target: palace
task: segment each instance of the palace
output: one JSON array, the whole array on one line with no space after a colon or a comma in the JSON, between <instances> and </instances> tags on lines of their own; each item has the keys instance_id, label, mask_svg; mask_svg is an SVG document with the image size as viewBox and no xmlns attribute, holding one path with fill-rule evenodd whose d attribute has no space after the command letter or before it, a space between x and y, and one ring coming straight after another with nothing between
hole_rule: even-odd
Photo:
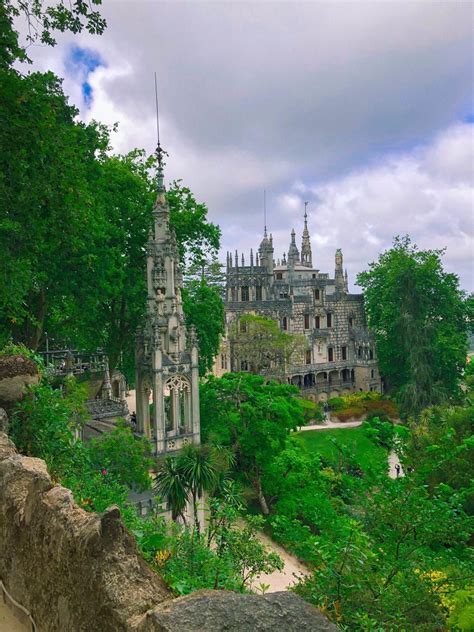
<instances>
[{"instance_id":1,"label":"palace","mask_svg":"<svg viewBox=\"0 0 474 632\"><path fill-rule=\"evenodd\" d=\"M225 310L227 331L242 314L251 313L258 314L277 321L285 332L305 335L307 348L285 368L285 379L300 388L310 400L320 401L357 391L382 391L382 386L377 363L374 337L367 328L362 294L349 294L347 273L343 268L343 256L341 250L336 250L334 277L313 267L311 243L305 210L301 252L297 248L295 230L292 230L288 254L275 261L272 234L268 235L265 227L263 239L255 255L251 249L247 265L243 254L227 254ZM227 371L246 370L246 361L237 358L228 337L223 342L220 356L216 359L215 373L220 376Z\"/></svg>"}]
</instances>

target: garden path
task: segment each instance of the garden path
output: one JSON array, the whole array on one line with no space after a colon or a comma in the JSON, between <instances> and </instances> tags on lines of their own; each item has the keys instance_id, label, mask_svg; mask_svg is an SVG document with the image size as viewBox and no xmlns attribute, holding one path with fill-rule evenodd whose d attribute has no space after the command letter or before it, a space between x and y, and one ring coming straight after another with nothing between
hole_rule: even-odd
<instances>
[{"instance_id":1,"label":"garden path","mask_svg":"<svg viewBox=\"0 0 474 632\"><path fill-rule=\"evenodd\" d=\"M251 586L257 591L261 583L270 587L265 592L273 592L286 591L291 585L296 584L300 577L310 574L309 570L294 556L287 552L284 548L277 544L269 537L265 534L259 531L256 535L265 546L278 554L282 559L285 567L280 571L275 571L269 574L263 573L254 579Z\"/></svg>"},{"instance_id":2,"label":"garden path","mask_svg":"<svg viewBox=\"0 0 474 632\"><path fill-rule=\"evenodd\" d=\"M398 456L394 450L391 450L388 455L389 473L389 478L395 479L399 476L401 477L405 476L404 472L399 460ZM397 477L396 464L400 465L400 471Z\"/></svg>"}]
</instances>

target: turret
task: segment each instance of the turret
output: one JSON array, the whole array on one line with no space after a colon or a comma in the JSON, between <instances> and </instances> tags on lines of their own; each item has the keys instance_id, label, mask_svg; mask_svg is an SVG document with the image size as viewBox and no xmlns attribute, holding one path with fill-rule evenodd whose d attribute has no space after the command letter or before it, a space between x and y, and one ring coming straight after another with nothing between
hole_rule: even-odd
<instances>
[{"instance_id":1,"label":"turret","mask_svg":"<svg viewBox=\"0 0 474 632\"><path fill-rule=\"evenodd\" d=\"M288 266L293 267L300 262L300 257L298 249L296 245L295 235L295 231L293 228L291 234L291 239L289 248L288 253Z\"/></svg>"},{"instance_id":2,"label":"turret","mask_svg":"<svg viewBox=\"0 0 474 632\"><path fill-rule=\"evenodd\" d=\"M335 285L337 290L341 291L345 291L345 281L343 267L343 257L341 249L337 249L335 255Z\"/></svg>"},{"instance_id":3,"label":"turret","mask_svg":"<svg viewBox=\"0 0 474 632\"><path fill-rule=\"evenodd\" d=\"M271 234L269 239L268 237L266 228L265 226L264 232L264 236L261 243L259 247L260 261L260 265L265 267L268 273L273 273L274 262L273 261L273 239Z\"/></svg>"},{"instance_id":4,"label":"turret","mask_svg":"<svg viewBox=\"0 0 474 632\"><path fill-rule=\"evenodd\" d=\"M306 208L308 203L306 201L305 203L304 224L304 228L302 237L301 258L301 264L310 268L312 268L312 254L310 237L307 225L307 212Z\"/></svg>"}]
</instances>

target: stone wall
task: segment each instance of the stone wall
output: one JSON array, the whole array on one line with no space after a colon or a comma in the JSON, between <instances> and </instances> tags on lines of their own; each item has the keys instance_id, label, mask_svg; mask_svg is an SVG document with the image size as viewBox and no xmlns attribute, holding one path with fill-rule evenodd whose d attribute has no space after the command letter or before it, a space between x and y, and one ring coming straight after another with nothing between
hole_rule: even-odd
<instances>
[{"instance_id":1,"label":"stone wall","mask_svg":"<svg viewBox=\"0 0 474 632\"><path fill-rule=\"evenodd\" d=\"M148 567L138 553L133 539L123 525L118 508L111 508L102 515L88 513L76 505L70 491L52 482L43 461L18 454L6 434L0 432L0 579L11 596L29 612L39 632L119 632L124 631L155 632L216 632L220 631L241 632L280 630L293 631L333 631L338 630L315 609L291 593L276 593L266 596L242 595L227 592L201 591L186 597L174 599L161 578Z\"/></svg>"}]
</instances>

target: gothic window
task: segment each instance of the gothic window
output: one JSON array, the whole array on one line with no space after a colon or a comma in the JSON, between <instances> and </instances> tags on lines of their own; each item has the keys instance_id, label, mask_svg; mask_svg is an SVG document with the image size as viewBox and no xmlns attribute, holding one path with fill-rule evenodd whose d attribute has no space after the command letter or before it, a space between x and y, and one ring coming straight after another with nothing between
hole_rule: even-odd
<instances>
[{"instance_id":1,"label":"gothic window","mask_svg":"<svg viewBox=\"0 0 474 632\"><path fill-rule=\"evenodd\" d=\"M182 375L174 375L166 381L164 391L164 401L166 422L165 426L167 431L171 431L177 434L183 433L191 430L191 415L190 384Z\"/></svg>"},{"instance_id":2,"label":"gothic window","mask_svg":"<svg viewBox=\"0 0 474 632\"><path fill-rule=\"evenodd\" d=\"M248 371L248 362L244 360L242 360L241 363L241 371Z\"/></svg>"},{"instance_id":3,"label":"gothic window","mask_svg":"<svg viewBox=\"0 0 474 632\"><path fill-rule=\"evenodd\" d=\"M231 289L231 299L232 301L236 301L236 288L234 287L232 288Z\"/></svg>"},{"instance_id":4,"label":"gothic window","mask_svg":"<svg viewBox=\"0 0 474 632\"><path fill-rule=\"evenodd\" d=\"M354 321L354 319L351 315L348 319L348 321L349 327L353 327Z\"/></svg>"},{"instance_id":5,"label":"gothic window","mask_svg":"<svg viewBox=\"0 0 474 632\"><path fill-rule=\"evenodd\" d=\"M226 358L225 354L221 354L221 369L225 369L226 367Z\"/></svg>"},{"instance_id":6,"label":"gothic window","mask_svg":"<svg viewBox=\"0 0 474 632\"><path fill-rule=\"evenodd\" d=\"M341 359L343 360L347 360L347 348L346 346L342 346L341 349Z\"/></svg>"},{"instance_id":7,"label":"gothic window","mask_svg":"<svg viewBox=\"0 0 474 632\"><path fill-rule=\"evenodd\" d=\"M261 301L262 299L262 287L260 286L256 286L256 299L257 301Z\"/></svg>"},{"instance_id":8,"label":"gothic window","mask_svg":"<svg viewBox=\"0 0 474 632\"><path fill-rule=\"evenodd\" d=\"M311 364L311 359L312 361L311 354L311 350L306 350L305 353L305 363L307 364Z\"/></svg>"},{"instance_id":9,"label":"gothic window","mask_svg":"<svg viewBox=\"0 0 474 632\"><path fill-rule=\"evenodd\" d=\"M304 314L304 329L309 329L310 327L310 318L309 314Z\"/></svg>"},{"instance_id":10,"label":"gothic window","mask_svg":"<svg viewBox=\"0 0 474 632\"><path fill-rule=\"evenodd\" d=\"M316 329L320 329L321 328L320 317L321 316L316 316L315 319L315 327Z\"/></svg>"},{"instance_id":11,"label":"gothic window","mask_svg":"<svg viewBox=\"0 0 474 632\"><path fill-rule=\"evenodd\" d=\"M320 300L320 289L315 289L314 292L314 296L315 300Z\"/></svg>"},{"instance_id":12,"label":"gothic window","mask_svg":"<svg viewBox=\"0 0 474 632\"><path fill-rule=\"evenodd\" d=\"M328 313L326 319L327 317L327 327L330 328L333 326L333 322L332 313Z\"/></svg>"},{"instance_id":13,"label":"gothic window","mask_svg":"<svg viewBox=\"0 0 474 632\"><path fill-rule=\"evenodd\" d=\"M362 348L360 345L358 348L358 357L361 358L362 358Z\"/></svg>"},{"instance_id":14,"label":"gothic window","mask_svg":"<svg viewBox=\"0 0 474 632\"><path fill-rule=\"evenodd\" d=\"M241 300L244 301L249 301L249 287L247 286L242 286L241 289Z\"/></svg>"},{"instance_id":15,"label":"gothic window","mask_svg":"<svg viewBox=\"0 0 474 632\"><path fill-rule=\"evenodd\" d=\"M282 318L282 329L286 331L287 329L288 331L288 320L286 316Z\"/></svg>"},{"instance_id":16,"label":"gothic window","mask_svg":"<svg viewBox=\"0 0 474 632\"><path fill-rule=\"evenodd\" d=\"M370 349L369 352L369 359L372 360L373 360L374 356L374 354L373 349Z\"/></svg>"},{"instance_id":17,"label":"gothic window","mask_svg":"<svg viewBox=\"0 0 474 632\"><path fill-rule=\"evenodd\" d=\"M372 379L375 378L375 371L373 368L371 371L371 377Z\"/></svg>"},{"instance_id":18,"label":"gothic window","mask_svg":"<svg viewBox=\"0 0 474 632\"><path fill-rule=\"evenodd\" d=\"M315 279L316 278L316 274L312 274L312 278Z\"/></svg>"},{"instance_id":19,"label":"gothic window","mask_svg":"<svg viewBox=\"0 0 474 632\"><path fill-rule=\"evenodd\" d=\"M277 272L279 273L276 273L276 279L278 280L282 280L283 278L283 274L281 272Z\"/></svg>"},{"instance_id":20,"label":"gothic window","mask_svg":"<svg viewBox=\"0 0 474 632\"><path fill-rule=\"evenodd\" d=\"M334 360L334 351L332 347L329 347L328 350L328 360L329 362L333 362Z\"/></svg>"}]
</instances>

